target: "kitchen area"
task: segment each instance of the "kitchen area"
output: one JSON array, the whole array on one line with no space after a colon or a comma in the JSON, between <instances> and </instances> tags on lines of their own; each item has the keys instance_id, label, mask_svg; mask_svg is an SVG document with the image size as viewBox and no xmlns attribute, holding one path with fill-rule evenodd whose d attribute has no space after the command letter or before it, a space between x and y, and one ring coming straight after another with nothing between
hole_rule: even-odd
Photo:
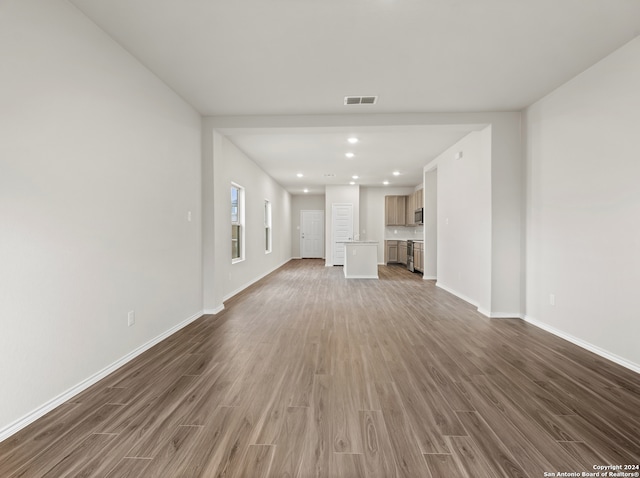
<instances>
[{"instance_id":1,"label":"kitchen area","mask_svg":"<svg viewBox=\"0 0 640 478\"><path fill-rule=\"evenodd\" d=\"M424 189L420 188L408 195L391 195L385 196L385 225L384 264L399 264L405 266L409 272L424 273Z\"/></svg>"}]
</instances>

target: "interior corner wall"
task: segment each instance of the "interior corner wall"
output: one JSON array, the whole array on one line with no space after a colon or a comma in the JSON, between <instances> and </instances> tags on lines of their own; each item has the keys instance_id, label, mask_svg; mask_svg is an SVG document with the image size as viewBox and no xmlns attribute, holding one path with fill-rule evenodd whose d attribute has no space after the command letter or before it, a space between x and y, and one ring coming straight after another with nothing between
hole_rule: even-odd
<instances>
[{"instance_id":1,"label":"interior corner wall","mask_svg":"<svg viewBox=\"0 0 640 478\"><path fill-rule=\"evenodd\" d=\"M492 238L491 261L491 308L488 315L495 318L512 318L523 317L522 300L522 285L524 281L524 248L523 244L524 228L524 205L525 197L524 176L525 164L522 147L522 113L505 113L491 123L491 134L484 137L485 151L491 151L491 210Z\"/></svg>"},{"instance_id":2,"label":"interior corner wall","mask_svg":"<svg viewBox=\"0 0 640 478\"><path fill-rule=\"evenodd\" d=\"M291 195L253 161L242 152L226 137L216 131L212 131L213 157L205 160L213 160L213 180L214 260L205 267L213 267L213 281L215 301L214 310L219 310L226 300L290 260L292 247L291 239L292 211ZM231 254L231 183L235 183L244 188L245 228L245 252L243 261L232 263ZM264 209L265 199L271 203L272 211L272 252L265 253ZM210 120L205 120L206 127L210 125Z\"/></svg>"},{"instance_id":3,"label":"interior corner wall","mask_svg":"<svg viewBox=\"0 0 640 478\"><path fill-rule=\"evenodd\" d=\"M527 142L526 152L527 178L527 272L526 315L529 320L640 372L640 323L636 299L640 275L640 162L638 156L640 121L640 41L638 37L528 108L525 113Z\"/></svg>"},{"instance_id":4,"label":"interior corner wall","mask_svg":"<svg viewBox=\"0 0 640 478\"><path fill-rule=\"evenodd\" d=\"M0 266L0 364L3 392L0 397L0 436L37 417L153 341L200 315L202 304L200 197L201 118L197 112L67 1L58 0L2 1L0 20L0 54L3 64L0 79ZM128 311L135 311L135 325L128 327Z\"/></svg>"},{"instance_id":5,"label":"interior corner wall","mask_svg":"<svg viewBox=\"0 0 640 478\"><path fill-rule=\"evenodd\" d=\"M481 131L474 131L441 154L434 161L437 165L437 285L447 290L475 305L484 313L491 310L491 155L486 149L486 137L491 134L491 128L488 127Z\"/></svg>"},{"instance_id":6,"label":"interior corner wall","mask_svg":"<svg viewBox=\"0 0 640 478\"><path fill-rule=\"evenodd\" d=\"M424 230L425 236L424 241L424 278L430 280L437 279L437 182L437 168L424 173Z\"/></svg>"},{"instance_id":7,"label":"interior corner wall","mask_svg":"<svg viewBox=\"0 0 640 478\"><path fill-rule=\"evenodd\" d=\"M292 258L301 258L300 245L301 235L300 233L301 219L300 215L302 210L320 210L324 211L326 217L325 204L325 195L311 195L306 194L302 195L292 195L292 223L291 230Z\"/></svg>"},{"instance_id":8,"label":"interior corner wall","mask_svg":"<svg viewBox=\"0 0 640 478\"><path fill-rule=\"evenodd\" d=\"M216 275L216 260L224 260L224 252L216 248L215 205L214 157L220 157L220 153L222 139L220 135L214 131L208 118L204 118L202 122L202 150L201 167L202 183L201 187L202 193L202 202L201 206L202 214L202 246L203 314L215 314L224 309L222 286L217 282L222 279Z\"/></svg>"}]
</instances>

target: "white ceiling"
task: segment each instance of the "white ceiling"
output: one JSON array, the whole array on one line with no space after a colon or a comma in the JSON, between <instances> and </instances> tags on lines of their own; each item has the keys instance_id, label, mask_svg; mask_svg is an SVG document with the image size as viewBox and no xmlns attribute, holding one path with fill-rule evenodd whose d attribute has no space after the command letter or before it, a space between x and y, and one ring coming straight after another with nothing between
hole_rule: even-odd
<instances>
[{"instance_id":1,"label":"white ceiling","mask_svg":"<svg viewBox=\"0 0 640 478\"><path fill-rule=\"evenodd\" d=\"M250 157L257 157L261 167L289 191L294 194L301 194L307 188L310 195L324 193L324 185L346 184L352 181L363 186L383 186L383 181L387 180L390 186L414 186L422 182L423 166L443 151L473 130L478 128L470 125L448 126L423 126L379 127L290 128L277 133L229 133L228 138ZM351 137L357 137L359 141L352 145L347 140ZM355 153L351 160L344 155L348 152ZM297 177L297 173L303 173L303 178ZM400 172L398 176L393 175L394 171Z\"/></svg>"},{"instance_id":2,"label":"white ceiling","mask_svg":"<svg viewBox=\"0 0 640 478\"><path fill-rule=\"evenodd\" d=\"M517 111L526 107L640 34L640 0L106 0L69 0L205 116L266 115L325 115L438 112ZM260 134L236 132L230 139L290 191L298 194L300 185L290 177L304 167L311 186L333 182L318 179L319 172L360 173L363 184L379 184L395 166L408 172L402 181L465 133L444 128L409 128L405 131L387 131L352 128L348 131L313 131ZM345 95L379 95L377 105L343 106ZM347 132L360 136L357 160L345 161Z\"/></svg>"}]
</instances>

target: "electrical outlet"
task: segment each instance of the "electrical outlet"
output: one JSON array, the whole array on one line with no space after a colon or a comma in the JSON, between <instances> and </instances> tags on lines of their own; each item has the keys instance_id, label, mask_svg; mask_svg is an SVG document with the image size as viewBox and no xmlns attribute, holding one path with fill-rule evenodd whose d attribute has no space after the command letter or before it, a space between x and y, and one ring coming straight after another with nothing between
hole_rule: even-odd
<instances>
[{"instance_id":1,"label":"electrical outlet","mask_svg":"<svg viewBox=\"0 0 640 478\"><path fill-rule=\"evenodd\" d=\"M135 310L134 312L133 310L128 312L128 325L129 327L134 325L135 323Z\"/></svg>"},{"instance_id":2,"label":"electrical outlet","mask_svg":"<svg viewBox=\"0 0 640 478\"><path fill-rule=\"evenodd\" d=\"M555 306L555 296L554 294L550 294L549 297L549 303L551 306Z\"/></svg>"},{"instance_id":3,"label":"electrical outlet","mask_svg":"<svg viewBox=\"0 0 640 478\"><path fill-rule=\"evenodd\" d=\"M192 220L192 213L193 212L189 211L188 210L187 217L188 222L191 222Z\"/></svg>"}]
</instances>

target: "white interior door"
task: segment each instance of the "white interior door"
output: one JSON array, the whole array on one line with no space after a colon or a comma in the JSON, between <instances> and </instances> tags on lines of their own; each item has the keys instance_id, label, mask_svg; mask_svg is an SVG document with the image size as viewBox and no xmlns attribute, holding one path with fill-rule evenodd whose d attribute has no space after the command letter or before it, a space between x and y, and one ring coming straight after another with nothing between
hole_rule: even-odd
<instances>
[{"instance_id":1,"label":"white interior door","mask_svg":"<svg viewBox=\"0 0 640 478\"><path fill-rule=\"evenodd\" d=\"M300 254L302 258L322 258L324 254L324 211L320 210L303 210L301 213L301 219Z\"/></svg>"},{"instance_id":2,"label":"white interior door","mask_svg":"<svg viewBox=\"0 0 640 478\"><path fill-rule=\"evenodd\" d=\"M332 204L332 237L333 265L344 265L345 245L339 242L352 240L353 236L353 204Z\"/></svg>"}]
</instances>

